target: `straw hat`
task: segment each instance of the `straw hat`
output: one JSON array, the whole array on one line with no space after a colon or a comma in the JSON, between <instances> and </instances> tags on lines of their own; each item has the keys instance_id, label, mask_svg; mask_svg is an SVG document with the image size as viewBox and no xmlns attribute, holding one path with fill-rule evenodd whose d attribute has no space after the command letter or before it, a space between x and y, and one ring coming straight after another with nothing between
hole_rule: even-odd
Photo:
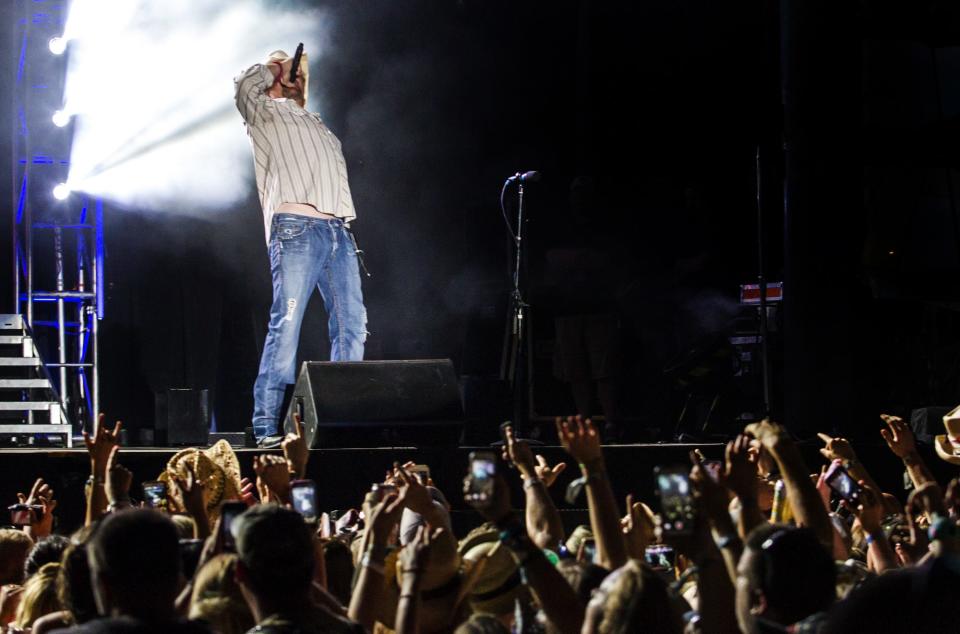
<instances>
[{"instance_id":1,"label":"straw hat","mask_svg":"<svg viewBox=\"0 0 960 634\"><path fill-rule=\"evenodd\" d=\"M170 484L176 476L185 481L189 475L188 465L197 481L204 484L204 497L209 520L212 525L220 513L220 506L223 501L240 499L240 467L236 456L227 440L221 440L206 450L194 448L185 449L177 453L169 460L165 470L157 479ZM171 511L181 512L185 510L178 486L168 486Z\"/></svg>"},{"instance_id":2,"label":"straw hat","mask_svg":"<svg viewBox=\"0 0 960 634\"><path fill-rule=\"evenodd\" d=\"M960 405L943 416L943 422L947 433L935 436L934 443L936 451L940 458L954 465L960 465Z\"/></svg>"}]
</instances>

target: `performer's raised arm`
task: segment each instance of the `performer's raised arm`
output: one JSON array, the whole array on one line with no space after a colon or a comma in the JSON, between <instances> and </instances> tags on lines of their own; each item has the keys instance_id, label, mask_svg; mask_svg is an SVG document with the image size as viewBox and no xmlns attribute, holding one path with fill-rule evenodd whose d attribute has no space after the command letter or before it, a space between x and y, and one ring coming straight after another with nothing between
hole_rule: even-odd
<instances>
[{"instance_id":1,"label":"performer's raised arm","mask_svg":"<svg viewBox=\"0 0 960 634\"><path fill-rule=\"evenodd\" d=\"M269 98L267 92L275 83L278 75L282 70L281 65L273 63L268 65L260 64L255 64L234 79L235 85L235 99L238 110L245 121L251 125L255 124L263 106L268 102Z\"/></svg>"}]
</instances>

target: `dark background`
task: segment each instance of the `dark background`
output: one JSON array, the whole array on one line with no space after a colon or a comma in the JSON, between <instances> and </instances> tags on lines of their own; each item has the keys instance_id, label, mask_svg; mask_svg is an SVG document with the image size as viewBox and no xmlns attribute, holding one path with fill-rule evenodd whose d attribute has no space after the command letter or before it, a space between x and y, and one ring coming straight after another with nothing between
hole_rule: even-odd
<instances>
[{"instance_id":1,"label":"dark background","mask_svg":"<svg viewBox=\"0 0 960 634\"><path fill-rule=\"evenodd\" d=\"M733 332L739 284L757 278L756 155L760 147L767 277L786 281L787 302L774 343L774 412L801 434L815 428L873 435L878 413L957 401L960 357L958 318L957 128L960 121L960 54L956 8L937 2L849 2L654 0L643 2L428 0L320 2L336 22L328 55L312 60L312 85L324 87L325 119L343 142L359 219L355 227L373 277L364 281L371 331L367 359L450 357L463 377L496 378L507 308L509 245L497 202L504 177L537 168L544 178L528 188L531 288L540 385L549 383L550 304L538 268L552 242L571 219L570 185L578 177L592 185L586 210L596 220L589 230L607 242L616 266L616 303L626 325L631 416L661 427L677 416L681 392L662 368L706 337ZM153 424L153 392L173 386L213 389L218 428L242 429L252 410L252 386L266 329L271 289L259 205L252 190L244 206L202 217L106 207L108 303L102 329L102 409L132 429ZM300 357L326 359L325 314L315 299L304 322ZM3 5L2 88L10 95L17 59L15 2ZM9 257L3 254L3 310L11 310ZM558 387L537 407L544 412L566 406ZM746 378L737 393L756 396L756 378ZM2 148L0 170L11 171L9 149ZM4 122L15 120L9 100L2 100ZM13 200L6 178L0 200ZM3 205L5 228L12 208Z\"/></svg>"}]
</instances>

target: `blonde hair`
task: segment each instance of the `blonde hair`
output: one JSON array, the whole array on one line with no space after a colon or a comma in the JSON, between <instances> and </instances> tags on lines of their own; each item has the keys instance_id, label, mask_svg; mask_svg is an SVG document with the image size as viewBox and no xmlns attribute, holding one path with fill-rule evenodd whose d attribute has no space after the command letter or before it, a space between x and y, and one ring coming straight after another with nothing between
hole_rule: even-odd
<instances>
[{"instance_id":1,"label":"blonde hair","mask_svg":"<svg viewBox=\"0 0 960 634\"><path fill-rule=\"evenodd\" d=\"M31 628L35 620L45 615L62 610L57 593L57 579L60 568L60 563L47 563L25 582L22 596L16 612L15 625L21 628Z\"/></svg>"},{"instance_id":2,"label":"blonde hair","mask_svg":"<svg viewBox=\"0 0 960 634\"><path fill-rule=\"evenodd\" d=\"M201 619L209 623L212 630L222 634L242 634L252 628L255 624L253 616L242 595L234 576L238 557L234 554L221 554L210 560L196 573L189 613L189 619Z\"/></svg>"},{"instance_id":3,"label":"blonde hair","mask_svg":"<svg viewBox=\"0 0 960 634\"><path fill-rule=\"evenodd\" d=\"M13 529L0 529L0 577L9 573L15 576L11 578L0 579L0 583L21 583L24 575L24 564L29 553L34 544L32 539L24 531ZM16 569L12 566L16 562Z\"/></svg>"}]
</instances>

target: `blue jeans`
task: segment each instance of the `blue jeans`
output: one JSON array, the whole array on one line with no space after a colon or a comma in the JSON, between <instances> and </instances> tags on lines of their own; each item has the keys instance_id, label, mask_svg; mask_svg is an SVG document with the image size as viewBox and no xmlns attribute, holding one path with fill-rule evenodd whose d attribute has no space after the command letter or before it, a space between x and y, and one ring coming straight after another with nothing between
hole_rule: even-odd
<instances>
[{"instance_id":1,"label":"blue jeans","mask_svg":"<svg viewBox=\"0 0 960 634\"><path fill-rule=\"evenodd\" d=\"M341 220L325 220L290 214L276 214L273 219L269 249L273 287L273 297L268 332L254 389L253 427L257 439L278 434L278 420L286 386L296 381L296 359L300 330L305 309L314 286L318 288L329 317L328 326L331 345L330 361L355 361L363 359L366 330L366 313L363 301L356 248L351 234Z\"/></svg>"}]
</instances>

